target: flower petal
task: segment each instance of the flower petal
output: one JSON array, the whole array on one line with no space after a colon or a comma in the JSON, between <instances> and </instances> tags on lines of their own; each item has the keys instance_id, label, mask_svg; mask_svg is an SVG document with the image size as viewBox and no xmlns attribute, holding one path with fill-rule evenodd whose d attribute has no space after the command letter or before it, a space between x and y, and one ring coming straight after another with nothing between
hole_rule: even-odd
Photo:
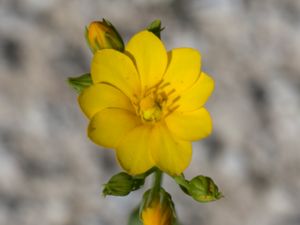
<instances>
[{"instance_id":1,"label":"flower petal","mask_svg":"<svg viewBox=\"0 0 300 225\"><path fill-rule=\"evenodd\" d=\"M126 50L134 59L141 79L142 87L150 87L158 83L161 79L166 69L167 63L167 53L165 48L161 40L152 33L148 31L142 31L133 36L128 43L126 47Z\"/></svg>"},{"instance_id":2,"label":"flower petal","mask_svg":"<svg viewBox=\"0 0 300 225\"><path fill-rule=\"evenodd\" d=\"M188 112L174 112L169 115L165 120L169 129L171 133L180 138L183 140L190 141L194 141L207 137L212 131L212 121L208 111L204 108L200 108L200 109L194 111Z\"/></svg>"},{"instance_id":3,"label":"flower petal","mask_svg":"<svg viewBox=\"0 0 300 225\"><path fill-rule=\"evenodd\" d=\"M115 108L107 108L102 110L95 115L90 122L88 129L88 135L91 140L97 144L106 147L111 148L115 148L124 135L136 127L140 124L140 119L136 115L129 111L123 109Z\"/></svg>"},{"instance_id":4,"label":"flower petal","mask_svg":"<svg viewBox=\"0 0 300 225\"><path fill-rule=\"evenodd\" d=\"M195 83L199 76L200 72L201 62L201 58L200 54L197 50L190 48L178 48L168 52L169 64L163 79L166 82L170 82L172 88L175 88L177 93L182 91L186 89Z\"/></svg>"},{"instance_id":5,"label":"flower petal","mask_svg":"<svg viewBox=\"0 0 300 225\"><path fill-rule=\"evenodd\" d=\"M91 67L91 76L94 83L98 83L102 82L111 84L111 85L115 86L125 93L128 97L132 98L135 94L139 93L140 87L140 83L138 75L135 67L131 59L126 55L115 50L111 49L102 49L104 50L97 51L94 56Z\"/></svg>"},{"instance_id":6,"label":"flower petal","mask_svg":"<svg viewBox=\"0 0 300 225\"><path fill-rule=\"evenodd\" d=\"M214 82L212 78L208 75L206 73L202 72L199 78L193 86L187 90L182 93L178 102L177 103L179 106L177 110L180 111L192 111L198 109L200 109L205 103L211 94L214 88Z\"/></svg>"},{"instance_id":7,"label":"flower petal","mask_svg":"<svg viewBox=\"0 0 300 225\"><path fill-rule=\"evenodd\" d=\"M157 124L153 129L151 135L150 150L154 161L157 167L171 175L179 175L186 169L189 164L191 160L192 152L192 146L190 142L183 141L181 140L177 140L173 137L168 129L165 125L161 124Z\"/></svg>"},{"instance_id":8,"label":"flower petal","mask_svg":"<svg viewBox=\"0 0 300 225\"><path fill-rule=\"evenodd\" d=\"M129 173L133 175L141 174L145 172L155 165L149 152L149 139L151 131L151 126L139 126L134 129L125 136L122 140L117 147L117 157L122 167Z\"/></svg>"},{"instance_id":9,"label":"flower petal","mask_svg":"<svg viewBox=\"0 0 300 225\"><path fill-rule=\"evenodd\" d=\"M79 96L78 99L79 104L82 110L86 115L89 118L93 117L95 114L105 108L111 107L120 108L126 109L130 111L134 111L134 110L129 98L126 95L116 88L108 84L100 83L92 85L91 86L83 90Z\"/></svg>"}]
</instances>

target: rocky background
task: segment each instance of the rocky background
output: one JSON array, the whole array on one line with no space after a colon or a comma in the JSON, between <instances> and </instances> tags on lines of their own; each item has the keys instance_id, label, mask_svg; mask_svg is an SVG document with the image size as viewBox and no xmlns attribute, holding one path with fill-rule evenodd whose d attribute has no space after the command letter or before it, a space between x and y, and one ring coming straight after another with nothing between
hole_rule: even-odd
<instances>
[{"instance_id":1,"label":"rocky background","mask_svg":"<svg viewBox=\"0 0 300 225\"><path fill-rule=\"evenodd\" d=\"M199 49L202 53L204 69L216 79L216 89L207 106L214 117L214 132L212 136L194 145L194 159L186 174L189 179L198 174L211 176L225 194L225 198L214 203L198 204L183 194L173 182L167 178L164 185L174 198L182 225L253 225L296 225L300 224L300 81L300 1L296 0L105 0L0 0L0 225L101 225L126 224L127 215L138 203L143 192L139 191L126 198L101 197L101 185L120 169L116 162L112 151L100 149L88 140L85 133L87 122L76 103L76 95L65 82L68 76L78 75L88 71L91 57L83 36L84 28L90 21L105 17L112 21L126 40L156 18L160 18L166 28L162 36L168 48L187 46Z\"/></svg>"}]
</instances>

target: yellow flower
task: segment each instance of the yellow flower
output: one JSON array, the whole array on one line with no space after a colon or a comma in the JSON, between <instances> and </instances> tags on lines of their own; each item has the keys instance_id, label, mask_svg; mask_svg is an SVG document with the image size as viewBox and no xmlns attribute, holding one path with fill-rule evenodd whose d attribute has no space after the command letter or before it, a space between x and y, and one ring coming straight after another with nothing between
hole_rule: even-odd
<instances>
[{"instance_id":1,"label":"yellow flower","mask_svg":"<svg viewBox=\"0 0 300 225\"><path fill-rule=\"evenodd\" d=\"M94 56L91 67L91 76L94 84L83 91L79 97L79 103L83 111L90 120L88 128L88 135L92 141L99 145L116 150L118 160L123 168L132 175L140 174L155 166L171 175L180 175L190 163L192 152L191 142L201 139L209 135L212 130L212 123L209 113L203 106L213 90L214 84L212 78L200 70L200 55L198 51L190 48L178 48L167 52L161 40L149 31L142 31L133 36L127 45L124 53L111 49L99 50Z\"/></svg>"},{"instance_id":2,"label":"yellow flower","mask_svg":"<svg viewBox=\"0 0 300 225\"><path fill-rule=\"evenodd\" d=\"M173 214L172 209L167 206L169 205L164 204L164 205L159 202L161 201L155 200L150 206L143 210L141 215L143 223L143 225L172 225L173 223Z\"/></svg>"}]
</instances>

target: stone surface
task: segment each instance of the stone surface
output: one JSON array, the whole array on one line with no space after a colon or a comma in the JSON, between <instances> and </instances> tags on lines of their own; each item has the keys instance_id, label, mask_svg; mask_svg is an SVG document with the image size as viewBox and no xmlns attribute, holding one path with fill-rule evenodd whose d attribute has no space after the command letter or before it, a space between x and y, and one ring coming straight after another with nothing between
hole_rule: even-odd
<instances>
[{"instance_id":1,"label":"stone surface","mask_svg":"<svg viewBox=\"0 0 300 225\"><path fill-rule=\"evenodd\" d=\"M198 204L183 194L170 179L166 179L165 186L173 195L182 224L186 225L203 224L217 225L221 224L236 225L244 224L281 225L295 225L300 223L300 183L299 179L300 165L299 140L300 126L300 2L295 0L160 0L69 1L47 0L1 0L0 5L0 225L95 225L126 224L127 215L139 202L143 191L132 194L127 198L100 197L101 185L107 181L111 175L119 170L112 151L102 150L88 140L85 133L87 122L80 111L76 102L76 95L65 82L66 77L88 72L91 57L83 36L84 26L91 21L104 17L110 19L126 39L156 18L160 18L166 28L162 36L168 48L187 46L199 49L202 53L203 69L213 76L216 81L216 90L207 105L214 119L214 132L211 137L194 145L194 159L186 174L190 178L200 173L211 176L225 194L225 198L217 202L206 204Z\"/></svg>"}]
</instances>

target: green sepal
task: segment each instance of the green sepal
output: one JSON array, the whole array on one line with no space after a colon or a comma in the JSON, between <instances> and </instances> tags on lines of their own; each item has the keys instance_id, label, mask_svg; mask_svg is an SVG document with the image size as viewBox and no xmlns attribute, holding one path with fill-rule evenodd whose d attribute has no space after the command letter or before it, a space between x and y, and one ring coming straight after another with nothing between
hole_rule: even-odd
<instances>
[{"instance_id":1,"label":"green sepal","mask_svg":"<svg viewBox=\"0 0 300 225\"><path fill-rule=\"evenodd\" d=\"M87 26L85 26L84 36L85 38L86 43L88 46L90 50L94 55L95 51L91 46L89 41L88 34L89 31Z\"/></svg>"},{"instance_id":2,"label":"green sepal","mask_svg":"<svg viewBox=\"0 0 300 225\"><path fill-rule=\"evenodd\" d=\"M86 74L81 75L77 77L69 77L68 80L68 84L78 93L80 93L86 88L93 84L90 73L86 73Z\"/></svg>"},{"instance_id":3,"label":"green sepal","mask_svg":"<svg viewBox=\"0 0 300 225\"><path fill-rule=\"evenodd\" d=\"M140 220L139 211L139 207L138 207L136 208L132 211L132 212L129 217L128 224L129 225L143 225L142 221Z\"/></svg>"},{"instance_id":4,"label":"green sepal","mask_svg":"<svg viewBox=\"0 0 300 225\"><path fill-rule=\"evenodd\" d=\"M159 39L161 36L160 34L161 32L163 30L165 29L161 27L161 20L157 19L153 21L148 25L147 30L151 32L157 36Z\"/></svg>"},{"instance_id":5,"label":"green sepal","mask_svg":"<svg viewBox=\"0 0 300 225\"><path fill-rule=\"evenodd\" d=\"M117 37L116 39L112 34L106 33L105 36L108 40L109 39L113 49L115 49L121 52L124 52L125 47L124 42L120 34L110 21L107 20L103 18L102 21L104 23L112 29L114 33Z\"/></svg>"}]
</instances>

